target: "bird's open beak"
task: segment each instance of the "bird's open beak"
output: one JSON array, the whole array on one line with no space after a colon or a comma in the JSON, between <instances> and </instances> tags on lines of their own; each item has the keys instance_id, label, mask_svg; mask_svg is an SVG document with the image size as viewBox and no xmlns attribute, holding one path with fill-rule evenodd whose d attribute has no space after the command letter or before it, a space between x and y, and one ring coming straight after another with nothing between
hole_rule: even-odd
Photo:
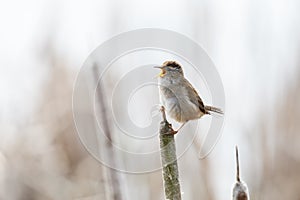
<instances>
[{"instance_id":1,"label":"bird's open beak","mask_svg":"<svg viewBox=\"0 0 300 200\"><path fill-rule=\"evenodd\" d=\"M165 74L166 73L165 69L161 66L154 66L154 68L158 68L162 70L161 71L159 75L157 76L159 77L163 77Z\"/></svg>"}]
</instances>

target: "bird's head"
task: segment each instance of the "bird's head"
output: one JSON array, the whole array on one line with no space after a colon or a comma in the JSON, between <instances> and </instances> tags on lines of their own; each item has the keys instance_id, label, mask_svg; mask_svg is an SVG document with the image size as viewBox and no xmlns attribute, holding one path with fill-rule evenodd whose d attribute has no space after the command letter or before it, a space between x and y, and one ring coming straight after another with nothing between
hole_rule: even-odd
<instances>
[{"instance_id":1,"label":"bird's head","mask_svg":"<svg viewBox=\"0 0 300 200\"><path fill-rule=\"evenodd\" d=\"M161 71L159 75L160 77L164 77L167 74L176 74L183 75L183 71L181 65L179 64L175 61L165 61L162 66L158 66L154 67L157 68L161 69Z\"/></svg>"}]
</instances>

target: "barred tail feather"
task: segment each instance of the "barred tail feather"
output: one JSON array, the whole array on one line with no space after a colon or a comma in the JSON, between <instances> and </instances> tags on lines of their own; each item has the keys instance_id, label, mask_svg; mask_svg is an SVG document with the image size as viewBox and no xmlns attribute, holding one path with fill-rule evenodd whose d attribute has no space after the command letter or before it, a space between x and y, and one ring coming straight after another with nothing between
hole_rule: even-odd
<instances>
[{"instance_id":1,"label":"barred tail feather","mask_svg":"<svg viewBox=\"0 0 300 200\"><path fill-rule=\"evenodd\" d=\"M218 108L211 106L205 106L205 111L206 109L207 114L211 114L211 112L217 113L222 115L225 113L219 108Z\"/></svg>"}]
</instances>

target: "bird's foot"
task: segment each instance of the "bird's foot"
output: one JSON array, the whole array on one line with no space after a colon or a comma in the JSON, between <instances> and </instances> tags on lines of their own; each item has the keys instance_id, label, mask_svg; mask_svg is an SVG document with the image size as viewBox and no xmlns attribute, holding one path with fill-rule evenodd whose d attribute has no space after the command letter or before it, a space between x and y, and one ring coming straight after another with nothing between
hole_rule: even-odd
<instances>
[{"instance_id":1,"label":"bird's foot","mask_svg":"<svg viewBox=\"0 0 300 200\"><path fill-rule=\"evenodd\" d=\"M169 124L169 128L172 129L170 131L170 135L174 135L178 133L178 130L174 130L172 127L172 124Z\"/></svg>"}]
</instances>

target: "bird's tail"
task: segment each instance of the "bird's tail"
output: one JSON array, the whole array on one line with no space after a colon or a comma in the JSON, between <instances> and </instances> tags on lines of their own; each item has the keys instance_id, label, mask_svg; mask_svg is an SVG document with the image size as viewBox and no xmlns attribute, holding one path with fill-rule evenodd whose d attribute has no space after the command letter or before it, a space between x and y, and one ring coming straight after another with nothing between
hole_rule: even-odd
<instances>
[{"instance_id":1,"label":"bird's tail","mask_svg":"<svg viewBox=\"0 0 300 200\"><path fill-rule=\"evenodd\" d=\"M225 113L219 108L218 108L211 106L205 106L205 112L206 110L207 114L211 114L211 112L217 113L222 115Z\"/></svg>"}]
</instances>

